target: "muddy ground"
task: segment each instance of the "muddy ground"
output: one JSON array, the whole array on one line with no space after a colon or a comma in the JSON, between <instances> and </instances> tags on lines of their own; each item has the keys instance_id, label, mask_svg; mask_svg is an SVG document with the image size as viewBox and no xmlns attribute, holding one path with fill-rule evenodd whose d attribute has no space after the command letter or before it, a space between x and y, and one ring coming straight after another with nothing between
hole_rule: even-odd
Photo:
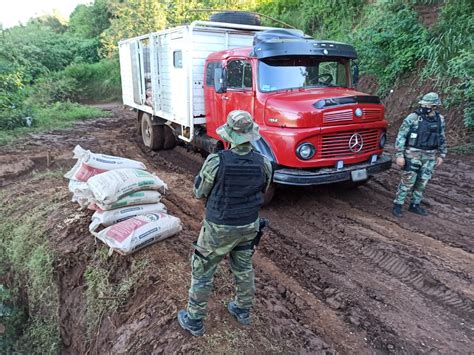
<instances>
[{"instance_id":1,"label":"muddy ground","mask_svg":"<svg viewBox=\"0 0 474 355\"><path fill-rule=\"evenodd\" d=\"M151 152L144 148L134 133L134 113L112 105L113 118L79 123L74 129L30 136L0 150L0 185L10 201L28 192L39 197L53 194L62 206L47 219L51 230L51 246L58 252L57 273L59 287L62 353L114 353L227 352L341 353L345 354L392 353L468 354L474 350L474 221L474 160L470 157L449 156L427 188L425 203L431 215L424 218L406 212L399 221L389 213L399 174L396 168L375 177L366 185L355 190L345 190L335 187L279 189L271 205L263 209L262 215L271 219L271 226L255 256L257 294L253 325L247 328L239 325L228 315L225 305L232 297L232 277L225 264L217 272L205 337L194 338L180 329L175 319L177 311L185 306L190 273L191 242L196 239L203 215L203 203L192 197L192 180L204 160L198 155L178 146L173 151ZM148 260L148 268L135 285L129 298L117 311L102 314L93 338L86 335L86 291L84 272L96 250L106 248L89 235L87 228L91 212L81 211L69 199L66 180L54 176L36 181L35 186L29 186L28 181L39 171L70 168L73 164L71 149L77 144L93 151L141 160L169 184L170 190L164 201L170 212L182 219L185 228L179 235L126 257L115 254L109 258L110 283L119 282L121 275L127 273L134 261Z\"/></svg>"}]
</instances>

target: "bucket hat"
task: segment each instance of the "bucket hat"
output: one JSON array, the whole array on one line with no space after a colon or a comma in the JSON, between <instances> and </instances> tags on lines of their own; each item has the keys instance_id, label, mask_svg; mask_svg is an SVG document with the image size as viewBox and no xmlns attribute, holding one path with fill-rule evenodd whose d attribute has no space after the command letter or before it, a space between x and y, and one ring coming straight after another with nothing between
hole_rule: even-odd
<instances>
[{"instance_id":1,"label":"bucket hat","mask_svg":"<svg viewBox=\"0 0 474 355\"><path fill-rule=\"evenodd\" d=\"M227 117L227 123L221 126L216 129L216 133L220 135L224 140L233 144L237 145L258 140L261 137L259 133L259 126L254 122L250 113L246 111L240 110L234 110L229 113Z\"/></svg>"}]
</instances>

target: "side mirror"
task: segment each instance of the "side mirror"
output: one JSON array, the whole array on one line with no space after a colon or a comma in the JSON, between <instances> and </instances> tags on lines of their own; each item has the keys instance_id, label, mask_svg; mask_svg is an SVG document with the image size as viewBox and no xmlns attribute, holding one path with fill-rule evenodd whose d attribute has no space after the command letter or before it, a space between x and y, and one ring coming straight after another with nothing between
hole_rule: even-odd
<instances>
[{"instance_id":1,"label":"side mirror","mask_svg":"<svg viewBox=\"0 0 474 355\"><path fill-rule=\"evenodd\" d=\"M358 84L359 78L359 68L357 63L354 63L353 70L353 86L356 86Z\"/></svg>"},{"instance_id":2,"label":"side mirror","mask_svg":"<svg viewBox=\"0 0 474 355\"><path fill-rule=\"evenodd\" d=\"M226 93L225 73L224 69L220 67L216 67L215 69L214 67L214 86L216 93Z\"/></svg>"}]
</instances>

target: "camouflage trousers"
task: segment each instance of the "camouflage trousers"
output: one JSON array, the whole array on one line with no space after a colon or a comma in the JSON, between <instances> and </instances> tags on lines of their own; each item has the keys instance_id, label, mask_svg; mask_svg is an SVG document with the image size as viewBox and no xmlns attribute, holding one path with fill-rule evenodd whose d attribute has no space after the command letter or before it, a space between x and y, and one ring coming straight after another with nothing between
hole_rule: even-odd
<instances>
[{"instance_id":1,"label":"camouflage trousers","mask_svg":"<svg viewBox=\"0 0 474 355\"><path fill-rule=\"evenodd\" d=\"M235 301L239 308L248 309L252 307L255 290L254 277L252 262L253 250L249 249L237 251L232 251L237 245L241 246L250 245L257 233L258 229L258 222L241 227L237 226L226 226L213 224L205 220L201 229L198 240L194 245L195 251L192 256L191 260L192 266L192 276L191 285L189 291L189 299L187 308L189 319L203 319L207 314L207 310L208 300L212 292L213 286L213 279L219 263L224 259L226 255L229 255L230 268L234 276L236 296Z\"/></svg>"},{"instance_id":2,"label":"camouflage trousers","mask_svg":"<svg viewBox=\"0 0 474 355\"><path fill-rule=\"evenodd\" d=\"M409 192L412 191L412 196L411 203L418 204L422 201L424 191L428 183L432 176L435 167L436 157L434 153L426 153L422 151L412 151L408 149L405 153L405 166L402 173L401 180L396 193L394 203L403 205Z\"/></svg>"}]
</instances>

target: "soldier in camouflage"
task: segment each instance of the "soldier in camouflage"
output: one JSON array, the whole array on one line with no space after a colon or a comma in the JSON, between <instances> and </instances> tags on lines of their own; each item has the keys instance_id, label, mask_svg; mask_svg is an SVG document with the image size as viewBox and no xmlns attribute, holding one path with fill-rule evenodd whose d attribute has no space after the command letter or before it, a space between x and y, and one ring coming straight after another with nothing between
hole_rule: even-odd
<instances>
[{"instance_id":1,"label":"soldier in camouflage","mask_svg":"<svg viewBox=\"0 0 474 355\"><path fill-rule=\"evenodd\" d=\"M229 113L226 124L218 128L216 132L226 141L230 143L230 148L208 156L195 180L194 193L197 198L207 198L205 218L197 242L193 243L194 251L192 258L192 277L187 310L178 311L178 320L181 327L198 337L204 333L203 320L206 316L208 299L212 291L213 277L220 261L229 254L230 267L233 273L236 285L236 299L228 304L228 310L241 324L250 325L250 310L252 306L255 289L252 263L253 247L252 242L258 233L260 220L257 214L263 202L263 194L270 185L272 177L272 165L267 158L253 151L251 142L260 138L257 127L248 111L235 110Z\"/></svg>"},{"instance_id":2,"label":"soldier in camouflage","mask_svg":"<svg viewBox=\"0 0 474 355\"><path fill-rule=\"evenodd\" d=\"M437 108L441 105L441 101L436 93L431 92L423 96L422 100L419 102L420 108L406 117L403 122L399 130L395 144L396 152L396 164L403 169L401 180L397 190L392 211L393 215L400 218L402 215L402 207L405 201L407 194L412 190L412 196L410 205L408 210L417 214L424 216L428 214L426 210L420 206L427 183L431 178L435 168L441 165L447 153L447 149L445 135L445 121L443 116L438 113Z\"/></svg>"}]
</instances>

